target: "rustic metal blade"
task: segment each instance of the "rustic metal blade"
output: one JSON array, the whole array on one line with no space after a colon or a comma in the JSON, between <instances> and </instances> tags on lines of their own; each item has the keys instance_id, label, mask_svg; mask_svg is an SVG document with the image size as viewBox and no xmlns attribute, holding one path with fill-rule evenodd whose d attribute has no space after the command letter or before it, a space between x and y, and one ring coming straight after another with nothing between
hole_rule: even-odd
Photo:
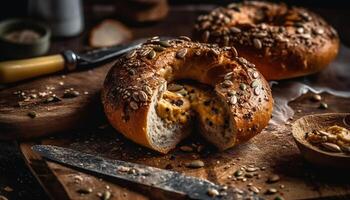
<instances>
[{"instance_id":1,"label":"rustic metal blade","mask_svg":"<svg viewBox=\"0 0 350 200\"><path fill-rule=\"evenodd\" d=\"M191 199L201 199L205 200L210 199L245 199L248 197L251 199L262 199L255 195L235 188L231 188L227 189L219 185L213 183L209 181L189 176L176 172L157 168L144 165L117 160L113 160L104 158L62 147L47 145L36 145L31 148L43 157L53 161L100 174L124 180L135 183L144 185L182 195L187 196ZM211 195L208 191L213 189L219 192L219 195Z\"/></svg>"}]
</instances>

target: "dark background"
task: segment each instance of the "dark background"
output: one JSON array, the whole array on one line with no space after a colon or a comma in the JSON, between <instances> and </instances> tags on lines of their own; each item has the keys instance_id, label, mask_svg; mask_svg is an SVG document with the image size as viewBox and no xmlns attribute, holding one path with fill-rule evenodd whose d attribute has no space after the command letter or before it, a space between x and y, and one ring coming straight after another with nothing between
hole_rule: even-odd
<instances>
[{"instance_id":1,"label":"dark background","mask_svg":"<svg viewBox=\"0 0 350 200\"><path fill-rule=\"evenodd\" d=\"M25 165L20 153L15 142L0 142L0 194L12 199L21 199L32 200L47 199L47 196ZM309 0L300 1L294 0L284 1L289 4L304 6L320 14L337 29L344 44L350 44L350 7L348 1L342 0L323 1ZM27 0L7 0L5 1L1 1L2 5L0 7L0 20L10 18L27 17L26 11L27 7ZM86 27L85 31L88 31L90 27L101 19L101 15L92 12L92 7L97 4L101 4L113 6L113 1L103 0L84 0L85 19ZM188 5L186 4L194 4L198 5L199 1L202 4L225 4L233 1L219 0L216 1L212 0L201 1L197 0L171 0L169 2L172 7L183 7ZM67 43L66 39L58 38L54 38L52 44ZM83 34L73 38L68 39L68 42L79 38L78 40L84 39L85 35ZM104 18L115 18L114 13L106 14L102 16ZM7 186L11 187L15 191L9 192L2 190ZM54 44L52 48L56 48Z\"/></svg>"}]
</instances>

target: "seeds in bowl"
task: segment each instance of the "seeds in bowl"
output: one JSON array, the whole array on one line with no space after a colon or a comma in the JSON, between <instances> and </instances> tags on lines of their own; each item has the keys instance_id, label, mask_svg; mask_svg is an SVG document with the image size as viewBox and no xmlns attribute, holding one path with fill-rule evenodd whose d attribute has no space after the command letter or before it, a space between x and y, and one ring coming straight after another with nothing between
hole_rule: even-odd
<instances>
[{"instance_id":1,"label":"seeds in bowl","mask_svg":"<svg viewBox=\"0 0 350 200\"><path fill-rule=\"evenodd\" d=\"M311 144L315 146L316 146L322 150L329 152L340 153L350 154L350 130L347 129L343 127L336 125L334 125L324 129L314 130L305 134L305 139Z\"/></svg>"}]
</instances>

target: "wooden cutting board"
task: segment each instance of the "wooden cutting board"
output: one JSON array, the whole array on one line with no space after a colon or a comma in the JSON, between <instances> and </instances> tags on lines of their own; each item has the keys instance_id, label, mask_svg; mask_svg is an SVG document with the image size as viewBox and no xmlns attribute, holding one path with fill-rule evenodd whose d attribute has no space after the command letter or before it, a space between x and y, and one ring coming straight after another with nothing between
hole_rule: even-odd
<instances>
[{"instance_id":1,"label":"wooden cutting board","mask_svg":"<svg viewBox=\"0 0 350 200\"><path fill-rule=\"evenodd\" d=\"M242 189L255 189L251 185L259 189L259 194L268 199L273 199L277 196L281 196L287 199L298 199L325 198L337 196L341 199L350 199L350 173L339 170L317 168L305 162L300 155L291 135L289 124L280 128L269 127L249 142L245 144L224 152L217 152L203 141L197 142L198 136L195 141L190 138L180 145L197 146L204 146L204 150L200 152L183 152L178 148L166 155L158 154L128 141L106 124L102 126L83 131L69 131L64 134L29 142L20 142L19 146L28 165L51 197L55 199L100 199L99 195L106 193L111 193L111 199L159 199L158 192L148 192L132 184L126 185L115 180L96 176L44 160L31 151L30 147L34 144L48 144L61 146L113 159L118 159L182 172L188 175L204 178L217 183L236 186ZM310 94L306 94L290 104L295 110L299 110L294 119L307 114L330 112L350 112L350 100L323 94L323 98L330 108L326 110L318 109L319 103L310 102ZM205 164L204 168L190 169L184 165L196 159L201 159ZM235 172L243 167L247 170L242 170L245 174L241 180L235 180ZM280 180L273 183L266 182L270 175L278 175ZM269 195L264 192L270 188L274 188L279 191L275 194ZM91 188L91 192L82 195L81 191ZM255 172L246 172L251 170Z\"/></svg>"},{"instance_id":2,"label":"wooden cutting board","mask_svg":"<svg viewBox=\"0 0 350 200\"><path fill-rule=\"evenodd\" d=\"M72 73L68 75L61 74L39 78L29 82L25 82L21 84L1 90L0 95L0 139L26 138L45 135L68 130L80 128L87 128L100 122L104 117L100 101L100 90L107 72L112 63L94 69L80 72ZM64 94L66 90L72 88L74 91L79 92L79 96L68 98L64 98ZM58 98L52 98L54 94Z\"/></svg>"}]
</instances>

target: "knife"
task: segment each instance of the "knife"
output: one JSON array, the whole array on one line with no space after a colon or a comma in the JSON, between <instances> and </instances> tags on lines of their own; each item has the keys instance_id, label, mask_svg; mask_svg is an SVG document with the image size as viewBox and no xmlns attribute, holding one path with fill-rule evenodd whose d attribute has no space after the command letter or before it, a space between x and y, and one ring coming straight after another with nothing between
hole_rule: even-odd
<instances>
[{"instance_id":1,"label":"knife","mask_svg":"<svg viewBox=\"0 0 350 200\"><path fill-rule=\"evenodd\" d=\"M159 189L180 196L192 199L208 200L215 199L225 200L246 199L258 200L263 199L251 192L244 191L233 187L226 188L206 180L194 177L188 176L178 172L166 170L139 164L117 160L112 160L62 147L47 145L34 145L31 149L46 159L56 162L79 169L115 178L149 187ZM217 193L212 191L217 191Z\"/></svg>"},{"instance_id":2,"label":"knife","mask_svg":"<svg viewBox=\"0 0 350 200\"><path fill-rule=\"evenodd\" d=\"M0 84L6 84L24 80L65 70L69 72L76 70L82 70L87 69L98 66L111 60L131 50L139 47L142 43L146 42L150 38L143 38L141 39L135 40L127 44L124 44L111 47L92 50L85 53L76 53L70 50L63 51L61 54L52 55L41 57L20 60L6 61L0 62ZM160 37L161 40L170 39L170 37Z\"/></svg>"}]
</instances>

